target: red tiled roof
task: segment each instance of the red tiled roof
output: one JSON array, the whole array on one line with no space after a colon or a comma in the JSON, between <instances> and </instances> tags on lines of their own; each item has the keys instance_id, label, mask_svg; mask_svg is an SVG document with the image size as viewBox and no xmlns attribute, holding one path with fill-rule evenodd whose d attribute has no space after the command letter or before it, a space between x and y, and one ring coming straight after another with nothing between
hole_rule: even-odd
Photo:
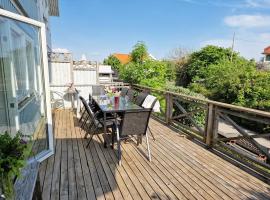
<instances>
[{"instance_id":1,"label":"red tiled roof","mask_svg":"<svg viewBox=\"0 0 270 200\"><path fill-rule=\"evenodd\" d=\"M116 53L112 55L115 56L117 59L118 57L118 59L121 63L122 64L126 64L131 61L131 56L128 54L124 54Z\"/></svg>"},{"instance_id":2,"label":"red tiled roof","mask_svg":"<svg viewBox=\"0 0 270 200\"><path fill-rule=\"evenodd\" d=\"M265 48L263 54L270 55L270 46L269 46Z\"/></svg>"}]
</instances>

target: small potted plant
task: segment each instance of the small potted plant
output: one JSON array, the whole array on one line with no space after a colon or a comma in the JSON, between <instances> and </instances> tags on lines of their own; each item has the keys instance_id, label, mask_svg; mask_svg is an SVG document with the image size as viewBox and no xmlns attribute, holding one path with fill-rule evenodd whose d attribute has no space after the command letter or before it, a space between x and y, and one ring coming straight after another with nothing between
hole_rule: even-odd
<instances>
[{"instance_id":1,"label":"small potted plant","mask_svg":"<svg viewBox=\"0 0 270 200\"><path fill-rule=\"evenodd\" d=\"M14 190L13 186L16 179L20 174L21 169L23 168L26 162L27 155L29 155L29 149L30 149L28 144L21 133L17 133L14 138L9 134L6 131L4 134L0 134L0 199L13 199L14 195Z\"/></svg>"}]
</instances>

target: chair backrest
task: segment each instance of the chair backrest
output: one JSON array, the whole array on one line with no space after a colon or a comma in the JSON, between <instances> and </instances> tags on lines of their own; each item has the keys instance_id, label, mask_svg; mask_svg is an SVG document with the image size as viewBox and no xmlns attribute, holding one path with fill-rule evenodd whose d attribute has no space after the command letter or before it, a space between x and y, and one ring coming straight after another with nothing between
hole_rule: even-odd
<instances>
[{"instance_id":1,"label":"chair backrest","mask_svg":"<svg viewBox=\"0 0 270 200\"><path fill-rule=\"evenodd\" d=\"M136 98L135 104L141 106L143 103L148 94L144 92L141 92L141 94L140 92Z\"/></svg>"},{"instance_id":2,"label":"chair backrest","mask_svg":"<svg viewBox=\"0 0 270 200\"><path fill-rule=\"evenodd\" d=\"M106 94L105 93L105 86L101 85L93 85L92 88L92 96L97 96Z\"/></svg>"},{"instance_id":3,"label":"chair backrest","mask_svg":"<svg viewBox=\"0 0 270 200\"><path fill-rule=\"evenodd\" d=\"M126 95L128 96L130 101L133 101L135 97L135 91L131 89L128 90Z\"/></svg>"},{"instance_id":4,"label":"chair backrest","mask_svg":"<svg viewBox=\"0 0 270 200\"><path fill-rule=\"evenodd\" d=\"M81 96L79 96L80 101L82 102L85 109L87 110L87 107L89 107L85 99Z\"/></svg>"},{"instance_id":5,"label":"chair backrest","mask_svg":"<svg viewBox=\"0 0 270 200\"><path fill-rule=\"evenodd\" d=\"M91 94L89 92L89 104L88 105L93 109L97 107L97 105Z\"/></svg>"},{"instance_id":6,"label":"chair backrest","mask_svg":"<svg viewBox=\"0 0 270 200\"><path fill-rule=\"evenodd\" d=\"M81 96L79 97L82 102L85 109L90 118L94 123L95 126L97 126L96 117L95 119L95 114L91 108L90 108L85 99Z\"/></svg>"},{"instance_id":7,"label":"chair backrest","mask_svg":"<svg viewBox=\"0 0 270 200\"><path fill-rule=\"evenodd\" d=\"M142 107L146 108L150 108L152 110L153 109L155 105L158 100L155 96L149 95L147 95L143 103L142 102Z\"/></svg>"},{"instance_id":8,"label":"chair backrest","mask_svg":"<svg viewBox=\"0 0 270 200\"><path fill-rule=\"evenodd\" d=\"M122 122L121 120L120 131L120 135L126 136L127 135L145 135L147 130L148 125L150 116L151 114L151 109L139 109L141 110L127 111L125 112L123 118Z\"/></svg>"},{"instance_id":9,"label":"chair backrest","mask_svg":"<svg viewBox=\"0 0 270 200\"><path fill-rule=\"evenodd\" d=\"M129 89L125 87L121 89L121 93L120 94L121 96L125 96L127 94L128 90Z\"/></svg>"}]
</instances>

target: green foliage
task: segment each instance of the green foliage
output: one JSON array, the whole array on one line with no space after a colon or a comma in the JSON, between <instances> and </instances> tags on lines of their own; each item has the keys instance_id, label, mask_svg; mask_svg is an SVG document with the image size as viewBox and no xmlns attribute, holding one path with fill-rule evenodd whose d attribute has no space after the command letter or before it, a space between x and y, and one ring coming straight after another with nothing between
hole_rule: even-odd
<instances>
[{"instance_id":1,"label":"green foliage","mask_svg":"<svg viewBox=\"0 0 270 200\"><path fill-rule=\"evenodd\" d=\"M165 90L168 91L177 93L186 95L195 97L206 100L207 98L203 95L199 93L197 93L193 91L188 88L185 88L180 86L176 86L171 83L167 83L165 87Z\"/></svg>"},{"instance_id":2,"label":"green foliage","mask_svg":"<svg viewBox=\"0 0 270 200\"><path fill-rule=\"evenodd\" d=\"M134 46L132 51L131 53L131 57L133 62L141 64L146 60L147 60L148 56L148 51L146 46L145 43L140 41L141 42L139 42Z\"/></svg>"},{"instance_id":3,"label":"green foliage","mask_svg":"<svg viewBox=\"0 0 270 200\"><path fill-rule=\"evenodd\" d=\"M231 51L231 49L213 46L207 46L199 51L192 53L185 62L181 62L181 67L176 69L177 73L176 81L177 85L184 86L197 93L200 93L209 98L218 101L263 110L270 110L270 86L269 88L270 81L269 76L270 78L269 72L265 72L257 71L256 69L254 60L247 60L240 56L236 53Z\"/></svg>"},{"instance_id":4,"label":"green foliage","mask_svg":"<svg viewBox=\"0 0 270 200\"><path fill-rule=\"evenodd\" d=\"M119 71L119 75L120 79L121 79L125 82L133 84L139 84L142 78L142 73L143 69L142 69L141 65L137 64L133 62L131 62L127 64L120 67Z\"/></svg>"},{"instance_id":5,"label":"green foliage","mask_svg":"<svg viewBox=\"0 0 270 200\"><path fill-rule=\"evenodd\" d=\"M165 88L166 91L170 91L173 92L190 96L199 98L203 100L206 100L206 97L201 94L195 92L190 90L191 89L181 87L179 86L175 86L171 84L167 84ZM192 116L196 123L202 126L204 126L205 122L206 112L205 110L203 111L198 112ZM198 102L194 100L195 101L190 101L190 103L185 102L181 102L181 106L183 106L184 107L186 111L191 111L196 110L200 108L199 104L195 104ZM187 125L191 125L190 121L186 118L182 118L181 120L180 118L180 122ZM174 115L181 114L183 113L175 106L174 107Z\"/></svg>"},{"instance_id":6,"label":"green foliage","mask_svg":"<svg viewBox=\"0 0 270 200\"><path fill-rule=\"evenodd\" d=\"M164 59L163 63L166 64L166 80L170 81L171 82L175 81L176 75L176 64L174 62L165 60Z\"/></svg>"},{"instance_id":7,"label":"green foliage","mask_svg":"<svg viewBox=\"0 0 270 200\"><path fill-rule=\"evenodd\" d=\"M147 86L149 86L155 88L160 88L164 86L166 82L166 78L167 66L166 62L158 61L148 60L141 64L132 62L131 62L126 65L122 66L120 69L120 78L127 82L134 84L141 84Z\"/></svg>"},{"instance_id":8,"label":"green foliage","mask_svg":"<svg viewBox=\"0 0 270 200\"><path fill-rule=\"evenodd\" d=\"M121 63L118 58L117 59L114 55L110 55L107 59L104 59L103 64L112 66L113 69L118 70L119 70L119 69L121 65Z\"/></svg>"},{"instance_id":9,"label":"green foliage","mask_svg":"<svg viewBox=\"0 0 270 200\"><path fill-rule=\"evenodd\" d=\"M220 101L247 107L263 110L270 110L270 73L268 72L256 71L255 63L252 61L248 61L242 58L232 62L224 60L217 64L210 65L207 69L201 71L201 73L205 78L203 82L199 82L191 84L190 87L193 91L199 92L205 95L214 100Z\"/></svg>"},{"instance_id":10,"label":"green foliage","mask_svg":"<svg viewBox=\"0 0 270 200\"><path fill-rule=\"evenodd\" d=\"M186 62L179 70L177 74L178 76L178 84L181 86L187 87L190 83L194 82L194 79L199 80L197 79L202 79L206 78L200 72L209 66L213 64L218 64L220 61L225 60L234 60L238 57L237 53L233 52L228 48L224 48L210 45L210 46L203 48L199 51L194 52L190 55L186 61Z\"/></svg>"},{"instance_id":11,"label":"green foliage","mask_svg":"<svg viewBox=\"0 0 270 200\"><path fill-rule=\"evenodd\" d=\"M0 134L0 178L1 176L0 182L0 186L5 195L8 199L12 198L13 192L13 184L14 178L20 174L20 169L24 166L25 162L26 156L29 155L29 150L28 145L26 141L22 139L22 136L19 132L15 137L11 137L9 133L3 133L5 134Z\"/></svg>"}]
</instances>

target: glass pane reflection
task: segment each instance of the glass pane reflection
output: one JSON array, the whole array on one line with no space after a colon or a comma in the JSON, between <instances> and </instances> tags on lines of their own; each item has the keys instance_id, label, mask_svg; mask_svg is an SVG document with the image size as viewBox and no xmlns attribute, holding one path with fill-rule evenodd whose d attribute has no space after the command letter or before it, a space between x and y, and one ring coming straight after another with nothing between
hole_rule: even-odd
<instances>
[{"instance_id":1,"label":"glass pane reflection","mask_svg":"<svg viewBox=\"0 0 270 200\"><path fill-rule=\"evenodd\" d=\"M6 131L13 135L20 131L33 146L32 151L32 156L36 155L42 151L48 149L48 143L46 121L47 121L46 114L44 107L45 99L43 80L42 67L40 32L39 28L27 24L3 17L0 17L0 134L6 132Z\"/></svg>"}]
</instances>

